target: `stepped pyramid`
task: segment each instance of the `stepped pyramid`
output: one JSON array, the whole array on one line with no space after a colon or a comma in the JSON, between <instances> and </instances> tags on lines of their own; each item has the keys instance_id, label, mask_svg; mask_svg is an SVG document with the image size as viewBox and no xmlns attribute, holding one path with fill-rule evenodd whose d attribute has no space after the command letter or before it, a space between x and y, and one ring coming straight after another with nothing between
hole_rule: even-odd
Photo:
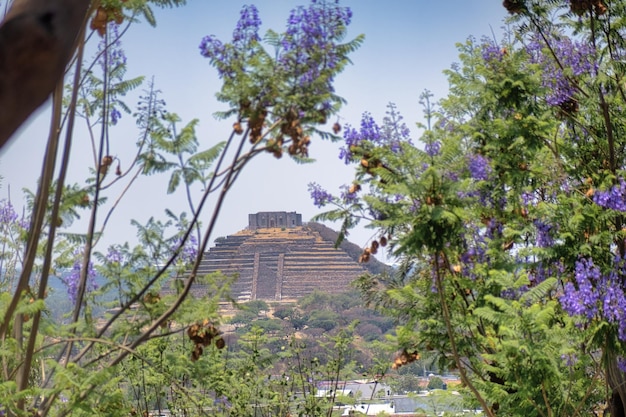
<instances>
[{"instance_id":1,"label":"stepped pyramid","mask_svg":"<svg viewBox=\"0 0 626 417\"><path fill-rule=\"evenodd\" d=\"M258 299L269 301L282 301L298 299L316 290L332 293L349 291L351 281L368 271L365 267L356 261L361 250L355 245L350 244L335 248L334 243L335 232L318 223L302 224L301 215L293 212L261 212L249 215L249 228L228 236L215 239L215 246L205 253L198 271L200 275L219 271L228 276L235 276L236 280L231 287L231 296L238 301L246 301ZM192 288L192 293L201 294L203 290L201 285Z\"/></svg>"}]
</instances>

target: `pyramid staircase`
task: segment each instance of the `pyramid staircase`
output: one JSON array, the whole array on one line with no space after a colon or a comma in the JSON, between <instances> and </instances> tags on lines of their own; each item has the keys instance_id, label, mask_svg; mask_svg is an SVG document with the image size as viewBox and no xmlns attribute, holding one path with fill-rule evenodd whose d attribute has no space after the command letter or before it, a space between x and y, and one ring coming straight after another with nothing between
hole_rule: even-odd
<instances>
[{"instance_id":1,"label":"pyramid staircase","mask_svg":"<svg viewBox=\"0 0 626 417\"><path fill-rule=\"evenodd\" d=\"M317 289L328 293L338 293L348 291L352 281L367 271L343 250L334 247L333 242L323 239L319 233L305 226L299 226L290 228L258 228L254 230L247 229L215 241L215 246L205 253L198 272L201 275L218 272L236 279L231 286L231 295L235 300L243 302L251 300L282 301L298 299ZM196 284L192 289L192 294L201 295L206 289Z\"/></svg>"}]
</instances>

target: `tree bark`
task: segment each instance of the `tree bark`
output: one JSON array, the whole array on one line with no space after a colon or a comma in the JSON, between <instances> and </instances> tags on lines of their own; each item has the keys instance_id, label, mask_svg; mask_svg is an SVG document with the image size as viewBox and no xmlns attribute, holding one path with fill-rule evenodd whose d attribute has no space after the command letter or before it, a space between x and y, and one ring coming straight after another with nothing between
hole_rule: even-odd
<instances>
[{"instance_id":1,"label":"tree bark","mask_svg":"<svg viewBox=\"0 0 626 417\"><path fill-rule=\"evenodd\" d=\"M49 96L57 83L62 77L75 49L77 37L86 20L91 0L15 0L0 27L0 150L17 129Z\"/></svg>"}]
</instances>

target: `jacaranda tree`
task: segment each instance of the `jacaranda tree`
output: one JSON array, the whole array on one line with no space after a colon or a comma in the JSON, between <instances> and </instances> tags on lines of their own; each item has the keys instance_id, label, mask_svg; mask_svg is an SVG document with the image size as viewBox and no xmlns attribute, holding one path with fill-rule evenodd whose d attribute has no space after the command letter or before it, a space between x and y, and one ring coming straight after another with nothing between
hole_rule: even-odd
<instances>
[{"instance_id":1,"label":"jacaranda tree","mask_svg":"<svg viewBox=\"0 0 626 417\"><path fill-rule=\"evenodd\" d=\"M354 181L335 197L316 184L311 185L312 196L319 206L332 206L321 218L342 220L345 231L363 220L379 234L363 252L363 262L386 245L400 262L395 275L386 277L365 277L357 283L372 304L398 319L397 342L406 355L427 350L440 352L442 364L458 371L467 390L488 415L574 416L609 411L612 416L625 416L626 283L624 217L626 154L624 136L624 22L625 2L596 0L503 1L511 16L503 41L491 38L471 39L459 46L460 61L447 71L451 93L436 104L428 92L421 97L426 111L419 145L414 144L394 105L380 125L366 112L358 128L346 126L340 159L357 165Z\"/></svg>"},{"instance_id":2,"label":"jacaranda tree","mask_svg":"<svg viewBox=\"0 0 626 417\"><path fill-rule=\"evenodd\" d=\"M220 336L217 300L225 298L229 283L215 276L197 276L198 265L210 239L224 199L243 168L254 156L270 153L279 158L285 153L300 161L308 161L308 145L315 134L325 139L333 135L317 129L340 109L343 100L334 92L333 81L349 62L348 55L360 45L362 37L345 41L352 11L334 1L314 1L291 11L285 32L260 33L261 17L255 6L245 6L229 43L209 35L200 42L200 52L217 70L224 84L217 96L227 109L219 115L234 122L228 139L208 138L201 141L212 145L202 150L195 131L196 120L185 123L167 107L155 83L143 84L143 77L127 78L127 60L120 39L139 17L154 25L153 6L179 6L184 0L93 0L67 81L58 83L52 101L52 125L37 191L31 194L30 205L24 215L16 213L10 201L2 200L0 278L0 355L2 378L0 385L0 412L13 416L82 415L125 416L159 403L165 392L182 413L208 414L206 392L195 391L193 362L203 358L204 349L223 349L224 341ZM190 213L167 212L164 219L157 212L144 224L132 220L140 244L131 246L123 241L104 249L98 246L110 216L121 215L117 209L120 199L146 175L165 174L163 192L173 192L183 186ZM91 176L76 184L66 185L73 141L79 137L89 139L92 149ZM72 305L63 322L54 322L48 313L49 282L54 273L61 270ZM136 120L138 141L131 155L123 155L116 129L118 119L132 115ZM126 104L123 96L142 85L144 91L135 110ZM84 233L68 233L66 229L80 214L88 219ZM202 299L189 296L192 284L204 282L208 294ZM171 340L187 350L165 350L164 340ZM201 212L211 210L207 226L198 223ZM95 57L86 57L88 50L97 50ZM114 189L122 189L121 195L112 194ZM75 135L79 123L84 130Z\"/></svg>"}]
</instances>

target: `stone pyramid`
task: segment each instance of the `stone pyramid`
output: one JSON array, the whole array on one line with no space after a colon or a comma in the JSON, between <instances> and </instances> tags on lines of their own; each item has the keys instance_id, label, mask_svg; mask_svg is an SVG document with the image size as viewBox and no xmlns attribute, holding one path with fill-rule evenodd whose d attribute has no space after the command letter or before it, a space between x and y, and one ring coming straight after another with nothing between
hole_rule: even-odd
<instances>
[{"instance_id":1,"label":"stone pyramid","mask_svg":"<svg viewBox=\"0 0 626 417\"><path fill-rule=\"evenodd\" d=\"M345 245L335 248L331 230L317 223L302 224L301 215L293 212L262 212L249 215L249 227L232 235L216 239L214 246L204 254L199 270L200 275L220 271L225 275L236 277L235 283L231 287L231 296L237 301L243 302L251 300L280 301L296 300L316 290L331 293L338 293L350 290L352 281L368 271L357 259L361 249L353 244L349 255ZM191 291L197 294L203 290L198 286Z\"/></svg>"}]
</instances>

